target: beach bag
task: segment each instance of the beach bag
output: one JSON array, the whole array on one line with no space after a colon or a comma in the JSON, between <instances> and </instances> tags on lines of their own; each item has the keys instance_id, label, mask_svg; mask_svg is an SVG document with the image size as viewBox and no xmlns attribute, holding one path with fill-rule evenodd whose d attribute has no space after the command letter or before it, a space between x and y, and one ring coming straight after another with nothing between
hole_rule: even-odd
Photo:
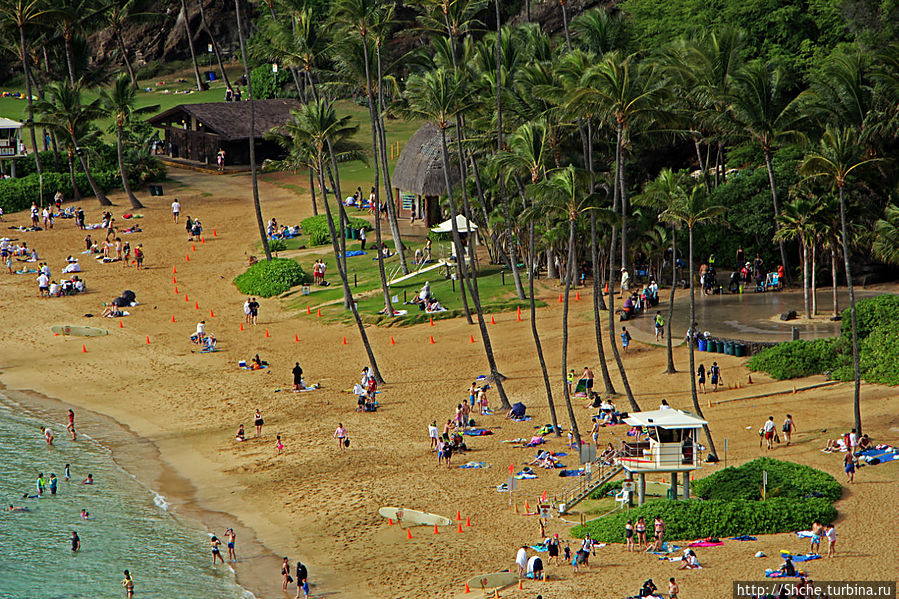
<instances>
[{"instance_id":1,"label":"beach bag","mask_svg":"<svg viewBox=\"0 0 899 599\"><path fill-rule=\"evenodd\" d=\"M350 440L347 436L345 439L344 437L344 447L349 447L350 445Z\"/></svg>"}]
</instances>

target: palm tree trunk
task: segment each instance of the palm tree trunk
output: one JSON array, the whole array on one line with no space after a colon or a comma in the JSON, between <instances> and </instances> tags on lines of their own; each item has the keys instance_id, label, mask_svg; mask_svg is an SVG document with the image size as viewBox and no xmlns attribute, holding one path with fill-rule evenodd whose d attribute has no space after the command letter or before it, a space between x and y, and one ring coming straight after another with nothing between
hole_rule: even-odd
<instances>
[{"instance_id":1,"label":"palm tree trunk","mask_svg":"<svg viewBox=\"0 0 899 599\"><path fill-rule=\"evenodd\" d=\"M309 167L309 173L310 189L312 205L314 215L318 216L318 209L316 200L316 196L314 178L313 169Z\"/></svg>"},{"instance_id":2,"label":"palm tree trunk","mask_svg":"<svg viewBox=\"0 0 899 599\"><path fill-rule=\"evenodd\" d=\"M32 87L31 83L32 79L26 42L24 26L20 26L19 29L23 68L25 76L27 103L27 107L29 118L29 128L36 171L39 177L39 194L40 192L39 204L43 206L43 180L38 148L35 132Z\"/></svg>"},{"instance_id":3,"label":"palm tree trunk","mask_svg":"<svg viewBox=\"0 0 899 599\"><path fill-rule=\"evenodd\" d=\"M673 359L672 322L674 310L676 285L676 226L672 224L672 282L669 300L667 319L666 341L667 347L667 365L666 374L675 374L677 371Z\"/></svg>"},{"instance_id":4,"label":"palm tree trunk","mask_svg":"<svg viewBox=\"0 0 899 599\"><path fill-rule=\"evenodd\" d=\"M466 277L464 265L460 265L459 271L461 280L460 290L462 294L463 306L468 319L468 324L472 323L465 292L466 284L470 285L472 300L475 306L480 333L491 374L503 409L510 410L511 406L502 383L503 376L498 370L489 334L483 314L482 306L479 299L477 277ZM444 177L451 214L452 233L457 254L457 262L464 261L464 255L456 221L456 208L449 179L450 166L445 128L440 128L442 156L444 169ZM466 218L470 218L470 210L469 210Z\"/></svg>"},{"instance_id":5,"label":"palm tree trunk","mask_svg":"<svg viewBox=\"0 0 899 599\"><path fill-rule=\"evenodd\" d=\"M559 4L561 9L562 15L563 25L567 48L569 53L572 51L572 47L570 30L568 25L568 21L566 5L566 0L559 0Z\"/></svg>"},{"instance_id":6,"label":"palm tree trunk","mask_svg":"<svg viewBox=\"0 0 899 599\"><path fill-rule=\"evenodd\" d=\"M801 245L803 281L803 291L804 307L807 319L811 317L809 300L808 255L807 247L804 241L800 240Z\"/></svg>"},{"instance_id":7,"label":"palm tree trunk","mask_svg":"<svg viewBox=\"0 0 899 599\"><path fill-rule=\"evenodd\" d=\"M255 107L245 46L245 42L240 13L240 0L234 0L240 49L247 83L247 92L250 106L249 154L251 169L252 190L254 209L263 250L267 261L271 261L271 253L266 234L258 189L258 177L255 152ZM185 3L181 0L182 8L185 18L185 27L188 31L188 37L193 55L193 45L190 39L186 18L187 14ZM194 61L198 84L200 85L199 72L196 68L196 61Z\"/></svg>"},{"instance_id":8,"label":"palm tree trunk","mask_svg":"<svg viewBox=\"0 0 899 599\"><path fill-rule=\"evenodd\" d=\"M117 27L114 34L122 55L122 59L128 73L133 86L135 89L139 89L139 87L134 70L128 55L127 48L125 44L120 30Z\"/></svg>"},{"instance_id":9,"label":"palm tree trunk","mask_svg":"<svg viewBox=\"0 0 899 599\"><path fill-rule=\"evenodd\" d=\"M381 45L379 40L376 44L378 102L377 106L379 139L386 199L388 222L395 245L395 249L399 256L401 270L404 275L410 273L405 253L405 247L402 240L397 217L389 169L384 115L383 88L383 78L381 56Z\"/></svg>"},{"instance_id":10,"label":"palm tree trunk","mask_svg":"<svg viewBox=\"0 0 899 599\"><path fill-rule=\"evenodd\" d=\"M350 298L350 308L368 358L373 376L380 385L386 383L380 372L364 326L352 297L352 292L348 280L347 271L339 258L341 251L335 226L330 206L327 200L327 194L323 172L321 155L317 160L319 180L324 205L333 249L336 259L338 272L344 289L345 296ZM341 200L337 195L339 205Z\"/></svg>"},{"instance_id":11,"label":"palm tree trunk","mask_svg":"<svg viewBox=\"0 0 899 599\"><path fill-rule=\"evenodd\" d=\"M817 243L813 243L812 246L810 265L811 275L811 292L812 314L813 316L817 316L818 311L817 304L816 281L816 267L815 269Z\"/></svg>"},{"instance_id":12,"label":"palm tree trunk","mask_svg":"<svg viewBox=\"0 0 899 599\"><path fill-rule=\"evenodd\" d=\"M75 76L75 72L73 60L72 37L72 33L68 31L64 31L63 38L64 36L64 46L66 58L68 73L71 84L74 88L76 79Z\"/></svg>"},{"instance_id":13,"label":"palm tree trunk","mask_svg":"<svg viewBox=\"0 0 899 599\"><path fill-rule=\"evenodd\" d=\"M780 214L775 182L774 173L770 153L767 149L764 154L771 192L775 221L775 231L779 231L781 226L778 219ZM786 280L785 284L790 284L791 280L789 267L783 241L779 237L778 241L782 263L784 270Z\"/></svg>"},{"instance_id":14,"label":"palm tree trunk","mask_svg":"<svg viewBox=\"0 0 899 599\"><path fill-rule=\"evenodd\" d=\"M197 0L202 26L206 31L210 38L211 44L220 70L227 89L231 89L231 83L225 70L220 51L219 46L211 30L208 25L205 15L205 11L203 5L203 0Z\"/></svg>"},{"instance_id":15,"label":"palm tree trunk","mask_svg":"<svg viewBox=\"0 0 899 599\"><path fill-rule=\"evenodd\" d=\"M199 69L194 47L191 30L190 30L188 9L185 0L180 0L186 35L194 71L196 76L197 90L202 91L204 89ZM248 67L244 66L247 73L247 82L249 87L249 76ZM240 18L238 14L238 22Z\"/></svg>"},{"instance_id":16,"label":"palm tree trunk","mask_svg":"<svg viewBox=\"0 0 899 599\"><path fill-rule=\"evenodd\" d=\"M610 251L609 254L609 266L610 274L608 282L609 296L608 312L609 324L609 334L613 356L616 362L621 379L625 389L626 395L633 411L640 411L640 408L634 397L630 387L626 372L618 349L615 328L614 289L615 254L617 242L617 226L613 225L612 230Z\"/></svg>"},{"instance_id":17,"label":"palm tree trunk","mask_svg":"<svg viewBox=\"0 0 899 599\"><path fill-rule=\"evenodd\" d=\"M840 312L838 308L838 297L837 293L838 289L837 278L838 278L837 265L837 253L836 246L835 244L831 246L831 263L832 285L832 296L833 316L838 316Z\"/></svg>"},{"instance_id":18,"label":"palm tree trunk","mask_svg":"<svg viewBox=\"0 0 899 599\"><path fill-rule=\"evenodd\" d=\"M562 319L562 382L564 397L574 439L580 449L581 439L567 384L567 371L568 339L569 335L568 326L569 301L571 276L573 269L575 250L575 220L569 219L568 270L565 278L563 312Z\"/></svg>"},{"instance_id":19,"label":"palm tree trunk","mask_svg":"<svg viewBox=\"0 0 899 599\"><path fill-rule=\"evenodd\" d=\"M116 129L117 155L120 173L124 190L133 209L142 209L143 205L133 193L129 184L126 170L124 162L122 143L122 127L120 124Z\"/></svg>"},{"instance_id":20,"label":"palm tree trunk","mask_svg":"<svg viewBox=\"0 0 899 599\"><path fill-rule=\"evenodd\" d=\"M625 162L623 154L623 146L618 153L619 159L619 165L617 171L620 182L619 195L621 203L621 227L622 233L621 241L622 245L621 254L621 264L623 268L628 268L628 249L627 245L628 221L628 212L629 208L628 201L625 178Z\"/></svg>"},{"instance_id":21,"label":"palm tree trunk","mask_svg":"<svg viewBox=\"0 0 899 599\"><path fill-rule=\"evenodd\" d=\"M543 351L536 323L536 312L534 292L534 270L532 267L529 272L529 296L531 329L540 366L543 379L552 421L553 429L556 436L560 436L561 434L556 413L550 382ZM532 255L535 242L535 232L532 220L529 224L529 243Z\"/></svg>"},{"instance_id":22,"label":"palm tree trunk","mask_svg":"<svg viewBox=\"0 0 899 599\"><path fill-rule=\"evenodd\" d=\"M68 163L71 185L72 183L73 196L73 200L77 202L81 202L83 200L82 195L76 181L75 175L74 164L74 152L69 150L68 155Z\"/></svg>"},{"instance_id":23,"label":"palm tree trunk","mask_svg":"<svg viewBox=\"0 0 899 599\"><path fill-rule=\"evenodd\" d=\"M611 380L604 349L601 329L600 302L602 298L602 292L600 284L601 271L597 241L596 213L590 210L591 238L590 242L593 273L593 302L594 328L598 357L606 395L610 396L615 394L615 389Z\"/></svg>"},{"instance_id":24,"label":"palm tree trunk","mask_svg":"<svg viewBox=\"0 0 899 599\"><path fill-rule=\"evenodd\" d=\"M692 331L691 337L688 341L689 345L689 359L691 386L691 397L695 414L705 420L698 398L696 385L695 348L694 338L696 334L693 323L695 322L695 287L693 283L694 278L693 243L693 228L689 226L689 259L690 281L690 326L689 330ZM709 456L717 456L717 453L709 427L706 423L703 427L709 447Z\"/></svg>"},{"instance_id":25,"label":"palm tree trunk","mask_svg":"<svg viewBox=\"0 0 899 599\"><path fill-rule=\"evenodd\" d=\"M851 274L848 239L848 231L845 211L844 188L841 184L839 190L841 230L845 273L849 295L853 365L854 371L854 388L853 403L855 427L858 435L862 435L862 423L860 409L860 364L858 346L857 320L854 287Z\"/></svg>"},{"instance_id":26,"label":"palm tree trunk","mask_svg":"<svg viewBox=\"0 0 899 599\"><path fill-rule=\"evenodd\" d=\"M93 178L86 160L82 153L76 152L80 162L88 180L90 186L96 198L97 198L101 206L110 206L112 205L111 201L107 198L99 188ZM70 132L73 145L78 149L78 142L74 135Z\"/></svg>"}]
</instances>

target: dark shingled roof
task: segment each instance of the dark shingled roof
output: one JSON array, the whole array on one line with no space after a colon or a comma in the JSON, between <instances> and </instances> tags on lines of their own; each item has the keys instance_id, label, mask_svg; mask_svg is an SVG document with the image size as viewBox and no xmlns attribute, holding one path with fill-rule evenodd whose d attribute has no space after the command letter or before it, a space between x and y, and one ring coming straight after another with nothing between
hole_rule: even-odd
<instances>
[{"instance_id":1,"label":"dark shingled roof","mask_svg":"<svg viewBox=\"0 0 899 599\"><path fill-rule=\"evenodd\" d=\"M192 116L202 123L205 130L229 140L247 139L249 136L250 102L212 102L210 103L184 104L172 108L150 118L148 122L159 127L176 117L181 118L180 113ZM301 105L297 99L268 99L255 101L255 137L261 138L266 132L274 128L283 126L289 119L291 110L299 109Z\"/></svg>"},{"instance_id":2,"label":"dark shingled roof","mask_svg":"<svg viewBox=\"0 0 899 599\"><path fill-rule=\"evenodd\" d=\"M405 145L397 161L391 181L393 186L402 191L427 196L441 196L447 193L444 173L441 140L438 128L432 123L428 122L421 126ZM460 183L460 177L457 162L451 158L450 184L454 187ZM451 138L448 131L448 143Z\"/></svg>"}]
</instances>

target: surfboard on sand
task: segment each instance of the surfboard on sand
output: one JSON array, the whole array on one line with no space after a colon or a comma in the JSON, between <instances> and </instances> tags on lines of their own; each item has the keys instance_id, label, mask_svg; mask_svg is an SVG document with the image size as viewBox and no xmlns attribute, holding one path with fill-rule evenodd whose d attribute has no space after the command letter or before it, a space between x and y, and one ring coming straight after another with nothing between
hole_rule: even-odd
<instances>
[{"instance_id":1,"label":"surfboard on sand","mask_svg":"<svg viewBox=\"0 0 899 599\"><path fill-rule=\"evenodd\" d=\"M518 581L518 577L516 573L506 571L474 576L466 582L471 589L489 589L500 588L514 584Z\"/></svg>"},{"instance_id":2,"label":"surfboard on sand","mask_svg":"<svg viewBox=\"0 0 899 599\"><path fill-rule=\"evenodd\" d=\"M52 332L60 335L69 336L83 336L88 337L109 335L108 330L93 327L69 325L57 325L51 327Z\"/></svg>"},{"instance_id":3,"label":"surfboard on sand","mask_svg":"<svg viewBox=\"0 0 899 599\"><path fill-rule=\"evenodd\" d=\"M447 526L451 524L451 520L443 516L411 509L391 507L382 507L377 511L382 517L396 520L404 525Z\"/></svg>"}]
</instances>

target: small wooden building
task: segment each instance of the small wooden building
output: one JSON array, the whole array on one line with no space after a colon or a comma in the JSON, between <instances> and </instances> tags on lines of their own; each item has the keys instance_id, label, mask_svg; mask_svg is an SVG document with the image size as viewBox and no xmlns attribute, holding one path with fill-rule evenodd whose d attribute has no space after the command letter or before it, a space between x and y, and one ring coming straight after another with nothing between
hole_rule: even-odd
<instances>
[{"instance_id":1,"label":"small wooden building","mask_svg":"<svg viewBox=\"0 0 899 599\"><path fill-rule=\"evenodd\" d=\"M394 188L394 200L399 218L409 218L413 216L430 228L444 220L440 205L439 198L447 195L441 138L438 128L431 122L422 125L408 141L401 152L394 169L391 181ZM458 185L461 179L457 161L452 161L449 175L450 185L454 187Z\"/></svg>"},{"instance_id":2,"label":"small wooden building","mask_svg":"<svg viewBox=\"0 0 899 599\"><path fill-rule=\"evenodd\" d=\"M218 151L225 150L225 166L249 164L250 102L214 102L210 103L184 104L172 108L150 118L149 122L163 131L163 152L170 157L194 161L210 165L216 165ZM301 108L299 101L294 99L255 100L255 147L257 164L261 164L266 159L283 159L284 152L276 142L264 140L264 133L282 126L290 119L290 111Z\"/></svg>"},{"instance_id":3,"label":"small wooden building","mask_svg":"<svg viewBox=\"0 0 899 599\"><path fill-rule=\"evenodd\" d=\"M15 167L15 158L21 156L25 156L25 147L21 138L22 123L1 117L0 118L0 177L5 171L3 167L3 161L8 161L10 165L12 178L16 176Z\"/></svg>"}]
</instances>

